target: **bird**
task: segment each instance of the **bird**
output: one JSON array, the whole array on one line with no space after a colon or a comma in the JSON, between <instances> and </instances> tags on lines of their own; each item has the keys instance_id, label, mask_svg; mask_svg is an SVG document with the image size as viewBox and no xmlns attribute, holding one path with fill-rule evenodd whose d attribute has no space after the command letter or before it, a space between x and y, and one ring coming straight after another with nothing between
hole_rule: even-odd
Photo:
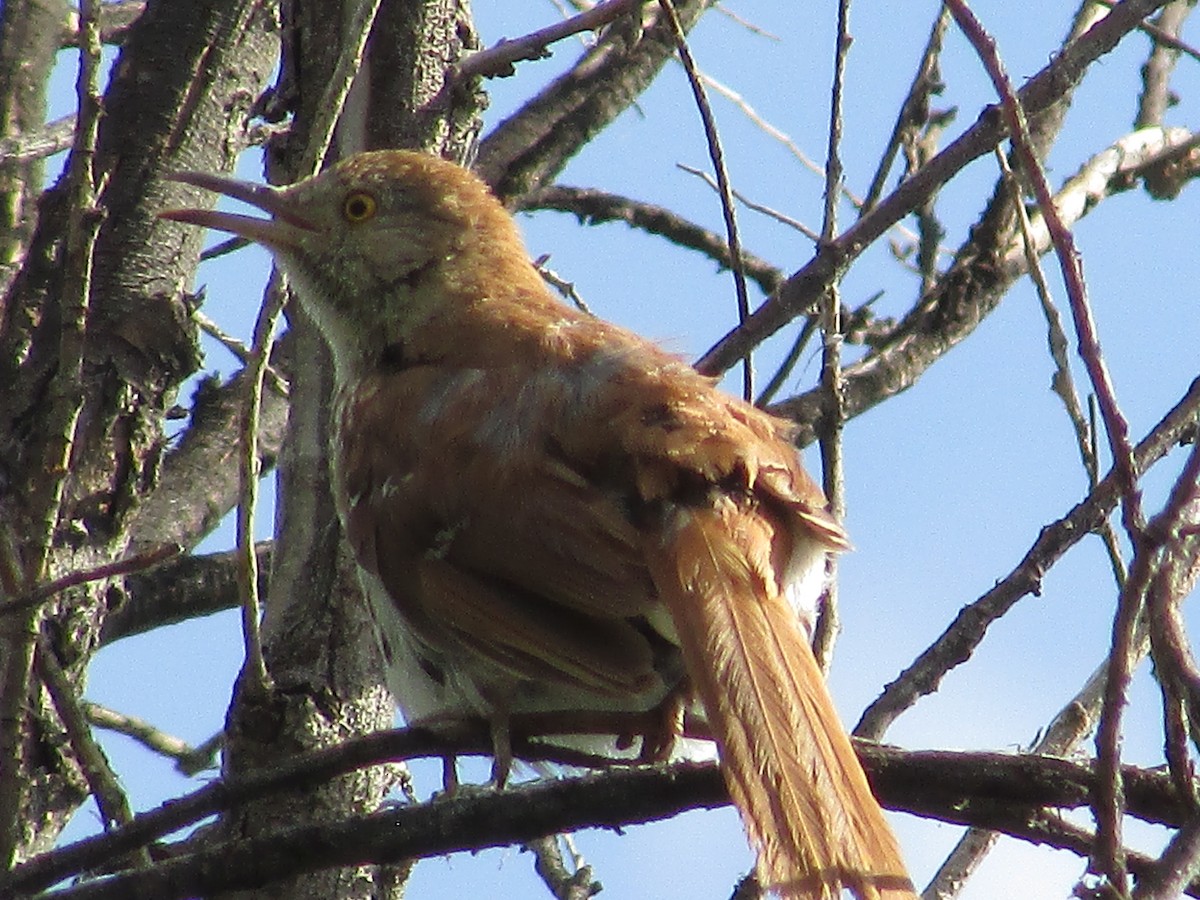
<instances>
[{"instance_id":1,"label":"bird","mask_svg":"<svg viewBox=\"0 0 1200 900\"><path fill-rule=\"evenodd\" d=\"M827 555L850 548L846 533L801 465L789 423L727 394L685 361L630 331L568 306L549 289L527 252L516 222L483 181L458 164L412 150L377 150L354 155L310 178L281 189L191 170L169 178L246 203L268 217L197 208L165 210L162 218L231 233L266 246L331 349L336 393L330 454L336 503L376 622L392 692L410 724L470 716L487 720L502 771L511 758L509 723L520 714L650 714L640 734L645 758L670 754L684 708L701 708L729 791L756 854L756 876L766 892L785 898L888 900L916 897L898 846L842 725L810 646L810 630L824 586Z\"/></svg>"}]
</instances>

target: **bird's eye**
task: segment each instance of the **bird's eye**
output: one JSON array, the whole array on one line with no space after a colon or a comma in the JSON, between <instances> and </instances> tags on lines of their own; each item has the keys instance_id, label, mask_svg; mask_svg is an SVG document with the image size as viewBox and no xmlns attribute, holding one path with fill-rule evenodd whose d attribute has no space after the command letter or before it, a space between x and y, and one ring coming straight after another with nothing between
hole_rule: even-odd
<instances>
[{"instance_id":1,"label":"bird's eye","mask_svg":"<svg viewBox=\"0 0 1200 900\"><path fill-rule=\"evenodd\" d=\"M374 196L366 192L356 191L347 195L342 204L342 214L345 220L350 223L361 223L374 217L377 211L377 202Z\"/></svg>"}]
</instances>

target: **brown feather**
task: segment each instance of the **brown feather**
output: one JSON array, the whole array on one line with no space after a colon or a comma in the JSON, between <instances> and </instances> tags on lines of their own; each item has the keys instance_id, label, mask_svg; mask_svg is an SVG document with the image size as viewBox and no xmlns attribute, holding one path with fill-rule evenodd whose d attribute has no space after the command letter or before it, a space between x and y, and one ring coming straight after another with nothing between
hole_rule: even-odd
<instances>
[{"instance_id":1,"label":"brown feather","mask_svg":"<svg viewBox=\"0 0 1200 900\"><path fill-rule=\"evenodd\" d=\"M791 537L754 506L722 496L710 508L677 510L670 516L661 546L651 554L651 570L680 635L687 666L719 743L723 774L759 855L759 883L781 896L835 900L846 887L859 897L892 900L914 897L898 847L872 796L863 771L837 717L812 654L781 591L764 548Z\"/></svg>"},{"instance_id":2,"label":"brown feather","mask_svg":"<svg viewBox=\"0 0 1200 900\"><path fill-rule=\"evenodd\" d=\"M825 553L850 546L820 491L799 465L788 424L722 394L684 363L625 330L569 309L550 295L526 253L512 219L478 179L459 167L414 152L384 151L360 155L279 193L192 172L176 177L253 203L274 216L269 222L200 209L170 212L172 219L234 231L268 245L332 348L340 391L333 448L338 508L374 608L398 701L420 716L481 714L493 723L498 759L508 748L507 717L514 713L661 712L666 721L689 691L699 695L718 741L723 772L759 856L759 874L770 889L789 898L833 900L844 886L864 900L914 897L892 836L839 721L803 633L819 599ZM348 197L371 215L346 218ZM642 744L658 750L663 735L646 733Z\"/></svg>"}]
</instances>

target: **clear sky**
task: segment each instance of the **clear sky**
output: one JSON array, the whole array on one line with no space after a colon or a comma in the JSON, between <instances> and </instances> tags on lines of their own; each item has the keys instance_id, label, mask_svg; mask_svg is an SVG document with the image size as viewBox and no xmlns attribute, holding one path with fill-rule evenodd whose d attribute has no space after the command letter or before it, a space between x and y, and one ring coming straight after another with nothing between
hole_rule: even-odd
<instances>
[{"instance_id":1,"label":"clear sky","mask_svg":"<svg viewBox=\"0 0 1200 900\"><path fill-rule=\"evenodd\" d=\"M847 725L968 604L1008 573L1046 525L1083 498L1086 486L1062 404L1050 391L1044 320L1029 284L1022 281L973 337L934 366L913 389L850 423L846 430L847 523L857 549L842 560L843 630L830 679ZM1088 539L1050 573L1041 597L1027 598L997 626L976 657L896 723L886 739L906 747L1014 750L1028 745L1101 660L1110 630L1116 591L1098 540ZM1136 439L1157 421L1196 375L1200 271L1195 254L1197 197L1194 187L1173 203L1151 203L1140 190L1107 200L1076 228L1105 354ZM582 229L570 216L548 213L520 218L532 256L551 254L550 268L574 283L593 310L694 359L736 323L732 280L704 259L618 225ZM700 67L735 90L817 161L825 150L835 5L827 0L801 4L732 0L727 7L780 40L754 33L714 11L692 36ZM194 743L219 729L241 654L237 617L231 612L120 643L98 654L87 698L144 718ZM662 203L719 231L721 210L713 192L675 163L709 168L702 129L681 70L673 64L642 99L568 165L560 180ZM625 833L581 832L575 842L613 898L722 898L751 861L735 815L728 810L690 815ZM938 4L859 3L852 12L843 154L849 188L862 195L889 135ZM1148 40L1135 34L1090 71L1048 165L1051 182L1057 186L1088 157L1129 131ZM744 194L819 228L823 182L725 100L713 97L733 182ZM408 894L417 900L470 896L545 897L527 854L508 849L423 862ZM1014 4L982 0L975 5L1018 84L1048 62L1069 26L1073 3ZM969 899L1066 897L1083 868L1079 858L1004 840L964 896ZM264 253L247 250L202 270L209 316L247 339L268 267ZM995 97L974 53L951 27L942 66L947 89L935 105L960 109L947 140L969 126ZM198 786L120 736L105 736L104 745L139 810ZM911 305L917 281L881 247L867 254L844 282L844 300L854 306L881 290L877 313L897 316ZM937 201L949 249L961 243L993 187L996 163L985 157L954 182ZM567 40L548 61L520 64L515 77L490 83L489 128L577 58L579 43ZM749 249L791 273L811 258L811 241L778 223L742 209L743 240ZM1149 765L1161 762L1158 691L1143 671L1135 688L1124 745L1127 761ZM924 885L961 830L895 815L894 821L919 887ZM554 21L552 4L477 1L474 12L485 45ZM1197 117L1198 65L1183 61L1174 82L1182 101L1167 114L1170 124L1192 125ZM814 383L819 363L810 353L787 385L794 392ZM1156 512L1171 481L1158 473L1147 482L1147 510ZM229 375L235 368L232 358L210 343L208 366ZM417 768L420 791L440 786L440 764ZM75 837L95 828L95 811L87 805L68 832ZM774 340L757 362L760 375L768 375L784 343ZM1131 829L1130 842L1154 850L1161 838L1149 829ZM233 528L224 526L203 549L229 547ZM1053 292L1064 302L1055 266L1047 261ZM270 507L260 510L260 533L270 535ZM251 154L241 172L256 177L261 165ZM67 91L73 60L64 55Z\"/></svg>"}]
</instances>

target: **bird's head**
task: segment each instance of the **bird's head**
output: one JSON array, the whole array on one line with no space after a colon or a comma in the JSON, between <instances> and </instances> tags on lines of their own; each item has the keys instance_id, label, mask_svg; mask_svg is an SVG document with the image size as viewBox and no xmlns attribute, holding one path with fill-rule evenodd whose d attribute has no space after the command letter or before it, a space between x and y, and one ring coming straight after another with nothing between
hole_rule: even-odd
<instances>
[{"instance_id":1,"label":"bird's head","mask_svg":"<svg viewBox=\"0 0 1200 900\"><path fill-rule=\"evenodd\" d=\"M358 154L319 175L281 189L200 172L178 172L166 177L247 203L270 215L264 218L206 209L174 209L159 214L163 218L233 233L266 246L290 280L301 303L326 335L336 353L355 353L355 344L387 334L396 339L438 311L437 306L455 294L453 281L463 272L487 266L488 255L512 252L512 243L521 244L511 219L481 181L463 168L428 155L408 151L388 150Z\"/></svg>"}]
</instances>

